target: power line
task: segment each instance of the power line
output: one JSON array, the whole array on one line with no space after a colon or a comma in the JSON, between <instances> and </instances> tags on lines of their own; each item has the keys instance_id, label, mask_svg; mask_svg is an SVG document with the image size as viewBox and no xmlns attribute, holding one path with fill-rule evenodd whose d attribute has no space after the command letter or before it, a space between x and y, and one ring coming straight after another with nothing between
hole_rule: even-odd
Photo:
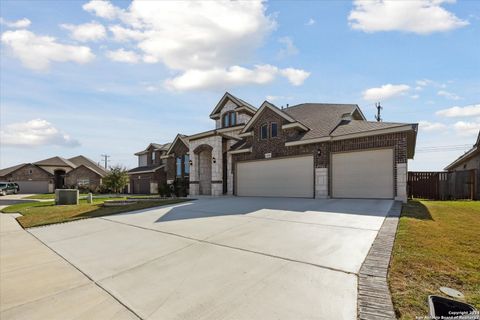
<instances>
[{"instance_id":1,"label":"power line","mask_svg":"<svg viewBox=\"0 0 480 320\"><path fill-rule=\"evenodd\" d=\"M416 152L422 153L433 152L437 152L458 151L464 151L470 149L472 146L468 144L463 144L465 145L454 145L436 146L422 147L416 148Z\"/></svg>"},{"instance_id":2,"label":"power line","mask_svg":"<svg viewBox=\"0 0 480 320\"><path fill-rule=\"evenodd\" d=\"M107 171L108 163L109 161L110 163L109 157L110 159L110 155L104 154L101 155L102 159L103 163L104 161L104 166Z\"/></svg>"}]
</instances>

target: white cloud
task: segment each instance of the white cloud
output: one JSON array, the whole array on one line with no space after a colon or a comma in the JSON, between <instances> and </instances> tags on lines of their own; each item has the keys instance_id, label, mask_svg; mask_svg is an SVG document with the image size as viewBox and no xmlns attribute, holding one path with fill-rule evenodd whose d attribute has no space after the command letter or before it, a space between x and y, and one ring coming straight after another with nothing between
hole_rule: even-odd
<instances>
[{"instance_id":1,"label":"white cloud","mask_svg":"<svg viewBox=\"0 0 480 320\"><path fill-rule=\"evenodd\" d=\"M78 41L84 42L91 41L96 41L104 39L106 36L106 30L103 25L96 22L87 23L78 25L66 24L62 24L61 27L65 29L70 31L70 37Z\"/></svg>"},{"instance_id":2,"label":"white cloud","mask_svg":"<svg viewBox=\"0 0 480 320\"><path fill-rule=\"evenodd\" d=\"M229 66L235 64L249 56L262 42L264 38L276 25L274 19L264 13L266 9L262 1L200 1L196 2L146 1L133 1L126 12L105 1L92 1L83 6L86 10L108 19L117 18L129 27L121 30L117 27L117 33L129 33L138 41L137 46L142 50L146 60L150 62L162 62L168 67L175 70L206 69Z\"/></svg>"},{"instance_id":3,"label":"white cloud","mask_svg":"<svg viewBox=\"0 0 480 320\"><path fill-rule=\"evenodd\" d=\"M471 136L478 135L478 134L480 130L480 122L471 122L459 121L454 124L454 127L456 131L459 136Z\"/></svg>"},{"instance_id":4,"label":"white cloud","mask_svg":"<svg viewBox=\"0 0 480 320\"><path fill-rule=\"evenodd\" d=\"M363 92L363 99L370 101L385 100L404 94L411 88L407 85L403 84L395 85L391 84L387 84L380 87L372 88L368 89Z\"/></svg>"},{"instance_id":5,"label":"white cloud","mask_svg":"<svg viewBox=\"0 0 480 320\"><path fill-rule=\"evenodd\" d=\"M308 72L291 68L281 69L265 64L259 66L247 67L244 63L249 63L253 54L270 32L276 28L275 18L266 14L266 6L263 1L183 1L179 2L165 1L142 1L134 0L127 9L118 8L107 1L91 1L85 5L84 9L100 17L119 22L109 28L115 40L121 42L131 41L144 63L161 63L179 75L166 81L166 87L175 90L182 90L222 86L227 84L238 85L249 83L268 83L278 76L286 76L293 85L300 85L308 76ZM292 54L298 51L290 40L284 39L285 54ZM220 76L224 76L228 79L224 81ZM265 71L270 68L276 71Z\"/></svg>"},{"instance_id":6,"label":"white cloud","mask_svg":"<svg viewBox=\"0 0 480 320\"><path fill-rule=\"evenodd\" d=\"M456 106L446 109L440 110L436 112L436 115L448 117L469 117L480 116L480 104L476 104L472 105L468 105L463 107Z\"/></svg>"},{"instance_id":7,"label":"white cloud","mask_svg":"<svg viewBox=\"0 0 480 320\"><path fill-rule=\"evenodd\" d=\"M279 51L277 55L279 58L283 58L294 55L298 54L298 50L294 44L292 39L290 37L286 36L287 37L282 37L278 39L278 42L284 45L284 48L283 48Z\"/></svg>"},{"instance_id":8,"label":"white cloud","mask_svg":"<svg viewBox=\"0 0 480 320\"><path fill-rule=\"evenodd\" d=\"M94 14L99 17L111 20L117 17L117 16L121 11L121 10L113 5L108 1L98 0L93 0L89 2L85 4L84 4L82 8L86 11L90 12Z\"/></svg>"},{"instance_id":9,"label":"white cloud","mask_svg":"<svg viewBox=\"0 0 480 320\"><path fill-rule=\"evenodd\" d=\"M15 21L8 21L2 18L0 18L0 24L5 25L10 28L26 28L30 26L31 22L29 19L25 18Z\"/></svg>"},{"instance_id":10,"label":"white cloud","mask_svg":"<svg viewBox=\"0 0 480 320\"><path fill-rule=\"evenodd\" d=\"M179 76L165 81L166 88L170 90L180 91L201 89L210 88L220 88L224 89L233 86L252 84L266 84L272 82L278 74L285 77L294 85L300 85L310 74L302 70L289 68L285 69L280 69L275 66L269 65L257 65L252 69L250 69L239 66L232 66L226 69L220 68L215 68L207 70L195 69L188 70Z\"/></svg>"},{"instance_id":11,"label":"white cloud","mask_svg":"<svg viewBox=\"0 0 480 320\"><path fill-rule=\"evenodd\" d=\"M316 23L315 19L311 18L305 23L305 25L310 26L314 25Z\"/></svg>"},{"instance_id":12,"label":"white cloud","mask_svg":"<svg viewBox=\"0 0 480 320\"><path fill-rule=\"evenodd\" d=\"M417 80L416 83L418 86L423 87L429 85L433 83L433 81L428 79L423 79L421 80Z\"/></svg>"},{"instance_id":13,"label":"white cloud","mask_svg":"<svg viewBox=\"0 0 480 320\"><path fill-rule=\"evenodd\" d=\"M441 90L437 92L437 95L442 96L448 99L453 100L460 100L461 98L461 97L454 93L449 92L447 91Z\"/></svg>"},{"instance_id":14,"label":"white cloud","mask_svg":"<svg viewBox=\"0 0 480 320\"><path fill-rule=\"evenodd\" d=\"M295 86L299 86L302 85L305 80L310 76L310 72L300 69L289 68L285 68L285 69L280 70L280 74L287 78L291 84Z\"/></svg>"},{"instance_id":15,"label":"white cloud","mask_svg":"<svg viewBox=\"0 0 480 320\"><path fill-rule=\"evenodd\" d=\"M444 3L451 3L456 1L446 0L428 0L406 1L395 1L377 0L371 1L359 0L355 0L353 9L350 13L348 19L351 28L367 32L390 31L400 31L411 32L419 34L427 34L435 32L443 32L466 26L470 23L459 18L441 6Z\"/></svg>"},{"instance_id":16,"label":"white cloud","mask_svg":"<svg viewBox=\"0 0 480 320\"><path fill-rule=\"evenodd\" d=\"M429 132L434 131L438 131L447 129L447 127L445 124L437 122L421 121L419 121L420 128L421 130Z\"/></svg>"},{"instance_id":17,"label":"white cloud","mask_svg":"<svg viewBox=\"0 0 480 320\"><path fill-rule=\"evenodd\" d=\"M135 63L139 62L140 58L138 54L133 51L124 50L123 48L120 49L112 51L107 51L106 56L110 59L117 62Z\"/></svg>"},{"instance_id":18,"label":"white cloud","mask_svg":"<svg viewBox=\"0 0 480 320\"><path fill-rule=\"evenodd\" d=\"M19 58L23 65L28 68L39 71L42 70L47 70L52 62L65 62L70 61L78 63L86 63L90 61L95 57L90 48L85 46L67 45L58 43L55 38L48 36L40 36L26 30L17 30L15 31L7 31L2 34L1 40L12 52L15 56Z\"/></svg>"},{"instance_id":19,"label":"white cloud","mask_svg":"<svg viewBox=\"0 0 480 320\"><path fill-rule=\"evenodd\" d=\"M4 145L22 147L31 147L43 145L52 145L72 147L79 146L80 144L77 140L72 138L67 134L58 130L48 121L41 119L36 119L25 122L15 123L5 126L5 130L0 131L1 140Z\"/></svg>"},{"instance_id":20,"label":"white cloud","mask_svg":"<svg viewBox=\"0 0 480 320\"><path fill-rule=\"evenodd\" d=\"M417 99L420 97L418 94L415 94L410 96L411 98L416 100Z\"/></svg>"},{"instance_id":21,"label":"white cloud","mask_svg":"<svg viewBox=\"0 0 480 320\"><path fill-rule=\"evenodd\" d=\"M114 25L109 27L109 30L113 33L114 37L114 40L120 42L124 42L134 40L139 41L146 38L147 36L141 31L127 28L123 27L120 25Z\"/></svg>"}]
</instances>

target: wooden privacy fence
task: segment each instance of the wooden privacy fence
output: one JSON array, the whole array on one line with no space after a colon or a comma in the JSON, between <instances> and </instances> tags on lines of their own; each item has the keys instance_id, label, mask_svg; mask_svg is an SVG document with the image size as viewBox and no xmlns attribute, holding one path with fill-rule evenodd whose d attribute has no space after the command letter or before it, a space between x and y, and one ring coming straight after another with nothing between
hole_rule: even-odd
<instances>
[{"instance_id":1,"label":"wooden privacy fence","mask_svg":"<svg viewBox=\"0 0 480 320\"><path fill-rule=\"evenodd\" d=\"M479 188L480 174L480 170L464 170L466 171L446 172L408 172L408 193L410 198L420 198L438 200L450 200L463 199L480 200L480 192Z\"/></svg>"}]
</instances>

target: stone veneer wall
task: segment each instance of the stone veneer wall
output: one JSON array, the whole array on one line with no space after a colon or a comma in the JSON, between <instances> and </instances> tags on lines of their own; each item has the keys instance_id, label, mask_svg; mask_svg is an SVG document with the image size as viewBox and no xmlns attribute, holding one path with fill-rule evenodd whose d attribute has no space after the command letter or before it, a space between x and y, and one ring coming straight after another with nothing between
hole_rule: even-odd
<instances>
[{"instance_id":1,"label":"stone veneer wall","mask_svg":"<svg viewBox=\"0 0 480 320\"><path fill-rule=\"evenodd\" d=\"M218 135L208 137L190 141L189 143L190 157L192 161L192 165L190 168L190 195L194 196L199 194L200 191L199 186L200 177L199 173L199 154L194 151L202 145L206 145L212 147L211 172L211 195L218 196L223 194L222 159L223 161L222 146L222 137ZM213 163L213 158L215 158L215 163Z\"/></svg>"},{"instance_id":2,"label":"stone veneer wall","mask_svg":"<svg viewBox=\"0 0 480 320\"><path fill-rule=\"evenodd\" d=\"M231 111L238 107L236 104L231 101L227 101L221 111L219 119L215 120L216 129L222 128L222 118L224 113ZM237 112L237 124L245 124L250 120L251 116L243 112Z\"/></svg>"}]
</instances>

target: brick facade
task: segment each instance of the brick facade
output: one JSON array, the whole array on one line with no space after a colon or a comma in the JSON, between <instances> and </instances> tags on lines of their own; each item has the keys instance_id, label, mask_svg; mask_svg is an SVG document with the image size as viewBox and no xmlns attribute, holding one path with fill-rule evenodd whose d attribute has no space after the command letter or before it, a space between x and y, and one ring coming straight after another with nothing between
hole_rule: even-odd
<instances>
[{"instance_id":1,"label":"brick facade","mask_svg":"<svg viewBox=\"0 0 480 320\"><path fill-rule=\"evenodd\" d=\"M1 180L14 181L45 181L47 180L53 183L53 176L44 170L36 166L31 164L27 164L5 176L0 177Z\"/></svg>"},{"instance_id":2,"label":"brick facade","mask_svg":"<svg viewBox=\"0 0 480 320\"><path fill-rule=\"evenodd\" d=\"M65 184L67 188L76 188L79 180L88 179L89 183L88 188L90 191L95 192L101 184L102 178L100 175L84 166L80 166L75 169L69 172L68 173L65 178Z\"/></svg>"},{"instance_id":3,"label":"brick facade","mask_svg":"<svg viewBox=\"0 0 480 320\"><path fill-rule=\"evenodd\" d=\"M399 184L403 188L403 176L397 173L397 168L400 167L402 172L406 170L407 156L407 134L404 132L379 135L340 140L334 140L326 142L303 145L291 146L285 146L285 142L302 133L293 129L282 130L280 125L285 123L285 120L273 111L266 109L262 115L252 126L253 136L247 137L247 145L252 147L252 152L236 154L232 154L232 172L234 173L236 163L240 161L245 161L261 159L265 159L265 154L270 153L272 159L276 158L311 154L314 158L315 168L320 169L322 168L327 170L316 170L316 179L325 179L325 190L316 190L316 195L320 195L331 196L331 154L335 152L341 152L369 150L383 148L393 148L394 152L394 175L393 179L395 188L394 192L395 196L403 196L403 189L400 193L398 189ZM270 123L275 122L279 123L278 132L278 137L264 140L260 139L260 129L263 124L269 124L269 136L270 134ZM322 188L317 183L315 188Z\"/></svg>"},{"instance_id":4,"label":"brick facade","mask_svg":"<svg viewBox=\"0 0 480 320\"><path fill-rule=\"evenodd\" d=\"M129 174L130 178L130 193L151 193L153 194L158 192L158 186L161 184L166 182L166 170L160 169L153 173L133 173ZM148 186L145 190L143 187L140 191L139 180L145 181Z\"/></svg>"}]
</instances>

